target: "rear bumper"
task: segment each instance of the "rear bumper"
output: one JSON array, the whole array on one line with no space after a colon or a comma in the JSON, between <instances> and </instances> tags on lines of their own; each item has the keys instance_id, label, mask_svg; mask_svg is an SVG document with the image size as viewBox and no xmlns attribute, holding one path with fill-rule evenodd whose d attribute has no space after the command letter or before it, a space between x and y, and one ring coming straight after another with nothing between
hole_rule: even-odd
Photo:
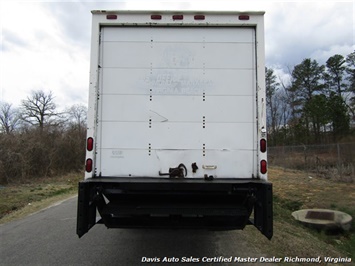
<instances>
[{"instance_id":1,"label":"rear bumper","mask_svg":"<svg viewBox=\"0 0 355 266\"><path fill-rule=\"evenodd\" d=\"M90 228L96 224L96 212L98 211L101 217L101 221L109 228L201 228L221 230L236 229L242 229L248 224L254 224L267 238L271 239L273 233L272 202L272 183L256 180L225 179L209 181L202 179L137 178L119 178L98 178L88 179L79 183L77 227L77 233L79 237L83 236ZM253 212L253 218L250 217Z\"/></svg>"}]
</instances>

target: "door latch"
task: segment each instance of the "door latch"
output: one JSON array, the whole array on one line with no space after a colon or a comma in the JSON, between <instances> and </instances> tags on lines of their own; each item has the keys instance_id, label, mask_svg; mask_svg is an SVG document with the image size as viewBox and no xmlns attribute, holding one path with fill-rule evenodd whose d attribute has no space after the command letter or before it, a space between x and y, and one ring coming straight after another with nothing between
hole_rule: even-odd
<instances>
[{"instance_id":1,"label":"door latch","mask_svg":"<svg viewBox=\"0 0 355 266\"><path fill-rule=\"evenodd\" d=\"M185 165L181 163L178 167L173 168L169 168L169 172L167 173L161 173L159 170L159 176L169 176L171 178L180 177L178 178L183 178L187 176L187 169Z\"/></svg>"}]
</instances>

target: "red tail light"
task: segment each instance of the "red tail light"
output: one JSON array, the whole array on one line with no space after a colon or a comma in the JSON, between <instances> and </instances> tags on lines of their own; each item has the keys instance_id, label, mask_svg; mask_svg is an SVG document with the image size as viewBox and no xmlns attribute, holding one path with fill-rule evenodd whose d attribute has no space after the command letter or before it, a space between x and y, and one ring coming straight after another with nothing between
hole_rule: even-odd
<instances>
[{"instance_id":1,"label":"red tail light","mask_svg":"<svg viewBox=\"0 0 355 266\"><path fill-rule=\"evenodd\" d=\"M267 164L266 160L262 160L260 163L260 171L262 174L266 174L267 170Z\"/></svg>"},{"instance_id":2,"label":"red tail light","mask_svg":"<svg viewBox=\"0 0 355 266\"><path fill-rule=\"evenodd\" d=\"M94 142L92 137L89 137L87 140L87 149L88 151L92 151L93 149L93 144Z\"/></svg>"},{"instance_id":3,"label":"red tail light","mask_svg":"<svg viewBox=\"0 0 355 266\"><path fill-rule=\"evenodd\" d=\"M89 173L92 171L93 163L92 159L88 159L86 160L86 164L85 168L86 172L90 172Z\"/></svg>"},{"instance_id":4,"label":"red tail light","mask_svg":"<svg viewBox=\"0 0 355 266\"><path fill-rule=\"evenodd\" d=\"M265 152L266 152L267 147L266 140L265 139L261 139L260 142L260 151L264 153Z\"/></svg>"}]
</instances>

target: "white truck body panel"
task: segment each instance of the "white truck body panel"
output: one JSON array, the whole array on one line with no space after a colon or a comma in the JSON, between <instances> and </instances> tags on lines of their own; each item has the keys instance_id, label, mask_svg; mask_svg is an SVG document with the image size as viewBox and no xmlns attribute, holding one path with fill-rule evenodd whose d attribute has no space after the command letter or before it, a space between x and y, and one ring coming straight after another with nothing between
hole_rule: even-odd
<instances>
[{"instance_id":1,"label":"white truck body panel","mask_svg":"<svg viewBox=\"0 0 355 266\"><path fill-rule=\"evenodd\" d=\"M267 181L266 125L263 12L144 11L93 11L88 119L85 175L85 179L78 184L77 235L82 238L96 223L102 223L109 228L167 228L223 230L243 229L247 224L252 224L270 240L273 234L272 184Z\"/></svg>"},{"instance_id":2,"label":"white truck body panel","mask_svg":"<svg viewBox=\"0 0 355 266\"><path fill-rule=\"evenodd\" d=\"M155 20L153 25L149 13L119 14L117 20L107 20L105 12L94 12L88 128L88 137L94 137L95 149L87 152L87 158L93 158L95 171L86 174L86 179L95 176L161 177L158 172L168 172L169 168L177 166L182 163L188 168L186 178L203 178L206 174L215 178L257 178L266 179L266 174L260 174L260 160L266 159L266 154L259 151L259 142L261 137L265 138L265 109L263 31L262 13L256 13L247 21L242 21L233 13L208 13L204 21L193 20L193 14L185 13L182 21L172 21L170 15L164 15L161 20ZM192 162L200 168L194 174L191 169Z\"/></svg>"}]
</instances>

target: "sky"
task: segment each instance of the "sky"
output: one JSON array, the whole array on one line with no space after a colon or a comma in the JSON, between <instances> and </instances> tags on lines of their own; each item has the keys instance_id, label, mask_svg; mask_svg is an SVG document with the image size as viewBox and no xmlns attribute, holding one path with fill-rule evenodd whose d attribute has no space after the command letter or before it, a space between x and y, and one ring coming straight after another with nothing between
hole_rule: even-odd
<instances>
[{"instance_id":1,"label":"sky","mask_svg":"<svg viewBox=\"0 0 355 266\"><path fill-rule=\"evenodd\" d=\"M265 11L265 38L266 66L274 69L276 74L282 79L287 79L288 70L300 63L306 58L316 59L320 64L324 64L329 57L338 54L345 56L355 51L355 4L354 0L340 1L323 0L319 1L285 1L223 0L217 1L201 0L179 1L136 1L132 0L120 1L55 1L48 0L36 1L0 0L0 102L6 102L18 107L24 99L30 95L32 91L41 90L53 93L58 109L63 110L73 105L80 104L87 105L88 95L89 79L91 20L91 10L208 10Z\"/></svg>"}]
</instances>

